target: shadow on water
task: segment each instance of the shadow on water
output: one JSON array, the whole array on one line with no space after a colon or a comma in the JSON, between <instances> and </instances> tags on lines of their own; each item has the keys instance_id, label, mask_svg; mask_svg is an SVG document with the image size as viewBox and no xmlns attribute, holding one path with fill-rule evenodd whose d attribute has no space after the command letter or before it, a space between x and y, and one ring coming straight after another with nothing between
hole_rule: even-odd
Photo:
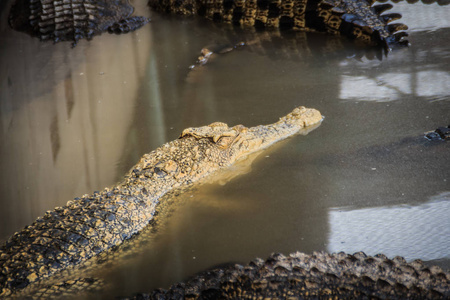
<instances>
[{"instance_id":1,"label":"shadow on water","mask_svg":"<svg viewBox=\"0 0 450 300\"><path fill-rule=\"evenodd\" d=\"M169 215L141 236L142 242L128 242L134 253L110 269L103 266L91 272L109 283L110 288L95 296L127 295L169 285L217 264L265 257L272 252L359 251L437 260L449 269L450 242L448 217L450 161L448 142L430 143L423 138L424 132L449 124L450 106L450 25L423 23L427 13L448 14L450 6L396 5L400 11L405 9L403 22L411 27L411 47L397 50L379 61L373 53L360 52L341 39L312 34L283 35L235 30L219 26L208 26L206 21L163 16L152 13L152 23L132 34L117 36L104 34L91 41L82 41L73 50L68 43L45 44L9 29L4 21L7 10L2 8L0 72L0 196L0 239L4 240L47 210L63 205L70 199L114 184L145 153L178 136L182 129L218 121L249 126L272 122L298 105L318 108L326 117L320 128L306 136L296 137L262 154L249 173L236 178L225 185L209 185L179 196ZM207 65L188 70L203 47L226 47L242 41L248 46L215 57Z\"/></svg>"}]
</instances>

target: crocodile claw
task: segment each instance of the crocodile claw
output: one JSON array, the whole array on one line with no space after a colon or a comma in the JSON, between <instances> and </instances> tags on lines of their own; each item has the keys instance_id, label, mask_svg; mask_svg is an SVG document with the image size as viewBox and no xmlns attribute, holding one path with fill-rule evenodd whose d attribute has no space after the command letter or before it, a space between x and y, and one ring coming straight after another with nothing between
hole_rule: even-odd
<instances>
[{"instance_id":1,"label":"crocodile claw","mask_svg":"<svg viewBox=\"0 0 450 300\"><path fill-rule=\"evenodd\" d=\"M387 24L396 20L401 19L402 15L398 13L393 13L389 14L381 15L380 18Z\"/></svg>"},{"instance_id":2,"label":"crocodile claw","mask_svg":"<svg viewBox=\"0 0 450 300\"><path fill-rule=\"evenodd\" d=\"M376 5L372 6L372 8L376 14L380 15L381 14L386 11L391 9L394 6L390 4L378 4L380 5Z\"/></svg>"},{"instance_id":3,"label":"crocodile claw","mask_svg":"<svg viewBox=\"0 0 450 300\"><path fill-rule=\"evenodd\" d=\"M391 33L395 33L401 31L407 30L408 28L408 26L404 24L398 23L400 24L391 24L387 25L387 30Z\"/></svg>"}]
</instances>

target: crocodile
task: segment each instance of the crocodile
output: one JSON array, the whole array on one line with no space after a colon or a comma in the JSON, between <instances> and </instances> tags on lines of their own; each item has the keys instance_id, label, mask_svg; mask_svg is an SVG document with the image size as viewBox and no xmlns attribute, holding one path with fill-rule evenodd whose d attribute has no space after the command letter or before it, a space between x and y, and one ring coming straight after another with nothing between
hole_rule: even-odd
<instances>
[{"instance_id":1,"label":"crocodile","mask_svg":"<svg viewBox=\"0 0 450 300\"><path fill-rule=\"evenodd\" d=\"M300 31L314 31L325 32L335 35L342 35L372 45L380 45L384 48L388 48L395 44L408 44L405 39L407 26L399 23L395 24L390 23L401 18L400 14L396 13L386 14L381 14L392 8L392 4L383 4L373 5L375 0L362 0L358 1L352 0L149 0L148 5L155 10L183 15L199 15L211 20L245 27L290 29Z\"/></svg>"},{"instance_id":2,"label":"crocodile","mask_svg":"<svg viewBox=\"0 0 450 300\"><path fill-rule=\"evenodd\" d=\"M149 0L147 5L156 10L185 15L199 15L215 21L237 25L260 28L274 28L325 32L335 35L343 35L371 45L381 45L387 50L394 45L407 45L407 26L399 23L389 24L401 18L399 13L382 14L392 8L391 4L372 5L376 2L386 2L382 0L242 0ZM42 41L73 41L74 47L80 39L92 39L94 35L98 35L106 31L118 34L131 32L148 23L151 19L140 16L131 16L135 8L126 0L61 0L57 1L49 0L15 0L9 15L9 23L12 28L38 38ZM449 5L449 0L422 0L426 4L436 2L440 5ZM409 0L410 4L417 2Z\"/></svg>"},{"instance_id":3,"label":"crocodile","mask_svg":"<svg viewBox=\"0 0 450 300\"><path fill-rule=\"evenodd\" d=\"M69 201L66 206L58 207L39 218L33 223L11 237L0 249L0 286L2 290L0 296L14 295L28 287L50 277L58 272L81 264L101 253L120 244L142 230L153 218L160 199L173 190L182 190L222 169L226 169L238 160L308 128L313 129L321 123L323 117L318 110L302 107L298 107L275 123L247 128L241 124L231 127L224 123L216 122L204 127L184 129L179 139L170 142L143 156L137 164L127 173L122 181L113 187Z\"/></svg>"},{"instance_id":4,"label":"crocodile","mask_svg":"<svg viewBox=\"0 0 450 300\"><path fill-rule=\"evenodd\" d=\"M286 256L279 253L274 253L264 260L258 258L245 265L238 264L216 268L203 272L185 282L174 284L168 290L158 289L148 293L140 293L129 299L280 299L448 299L450 295L450 275L437 266L428 267L419 260L407 263L405 259L399 256L391 259L382 254L368 256L362 252L347 254L343 252L331 254L323 252L315 252L311 255L296 252Z\"/></svg>"},{"instance_id":5,"label":"crocodile","mask_svg":"<svg viewBox=\"0 0 450 300\"><path fill-rule=\"evenodd\" d=\"M38 37L42 41L52 41L55 43L62 41L72 41L74 47L80 39L92 39L94 35L98 35L106 31L118 34L131 32L141 27L150 21L148 18L140 16L131 16L135 8L126 0L61 0L57 1L49 0L17 0L11 8L9 16L9 23L12 28L18 31L24 32L32 36Z\"/></svg>"},{"instance_id":6,"label":"crocodile","mask_svg":"<svg viewBox=\"0 0 450 300\"><path fill-rule=\"evenodd\" d=\"M198 14L213 20L219 20L228 23L270 28L277 27L297 30L314 31L323 31L333 34L344 35L373 44L382 44L386 46L393 42L399 42L407 34L401 30L407 30L407 25L389 23L400 18L400 14L380 14L391 8L391 4L383 4L371 7L374 1L370 0L355 1L349 0L244 0L194 0L149 0L149 6L158 10L168 11L186 15ZM9 20L11 28L39 37L42 41L50 40L55 42L71 40L75 46L77 41L83 38L91 39L95 35L107 31L111 33L125 33L138 29L149 21L147 17L131 16L134 9L127 0L61 0L57 1L49 0L16 0L10 11Z\"/></svg>"},{"instance_id":7,"label":"crocodile","mask_svg":"<svg viewBox=\"0 0 450 300\"><path fill-rule=\"evenodd\" d=\"M428 140L435 141L449 141L450 139L450 125L446 126L448 127L439 127L435 130L431 132L427 132L425 136Z\"/></svg>"}]
</instances>

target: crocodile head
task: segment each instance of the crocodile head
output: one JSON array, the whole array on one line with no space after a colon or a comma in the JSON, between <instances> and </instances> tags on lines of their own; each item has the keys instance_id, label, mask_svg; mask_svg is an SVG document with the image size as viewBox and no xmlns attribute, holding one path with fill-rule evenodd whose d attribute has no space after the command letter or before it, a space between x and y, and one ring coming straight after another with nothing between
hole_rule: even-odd
<instances>
[{"instance_id":1,"label":"crocodile head","mask_svg":"<svg viewBox=\"0 0 450 300\"><path fill-rule=\"evenodd\" d=\"M206 126L194 128L186 128L178 139L168 143L150 153L143 156L141 160L130 172L128 178L136 184L136 180L140 181L148 178L161 182L159 189L164 190L170 187L178 187L198 181L218 170L229 167L238 160L250 154L261 150L279 141L302 131L310 131L320 124L322 117L319 111L302 107L298 107L275 123L267 125L261 125L248 128L242 125L238 125L231 127L221 122L216 122Z\"/></svg>"},{"instance_id":2,"label":"crocodile head","mask_svg":"<svg viewBox=\"0 0 450 300\"><path fill-rule=\"evenodd\" d=\"M210 125L196 128L188 128L183 131L180 137L181 138L192 136L198 139L202 139L203 138L211 140L217 147L221 149L225 149L229 148L236 142L241 139L242 135L247 132L247 128L242 125L238 125L230 128L226 123L219 122L215 122Z\"/></svg>"},{"instance_id":3,"label":"crocodile head","mask_svg":"<svg viewBox=\"0 0 450 300\"><path fill-rule=\"evenodd\" d=\"M190 138L194 138L198 141L205 141L200 144L206 144L209 149L202 152L214 155L209 159L216 158L220 158L220 166L229 165L242 157L265 148L278 141L296 133L303 129L320 123L323 117L318 110L302 107L298 107L275 123L267 125L262 125L249 128L242 125L237 125L230 128L226 123L216 122L206 126L194 128L187 128L181 134L180 139Z\"/></svg>"}]
</instances>

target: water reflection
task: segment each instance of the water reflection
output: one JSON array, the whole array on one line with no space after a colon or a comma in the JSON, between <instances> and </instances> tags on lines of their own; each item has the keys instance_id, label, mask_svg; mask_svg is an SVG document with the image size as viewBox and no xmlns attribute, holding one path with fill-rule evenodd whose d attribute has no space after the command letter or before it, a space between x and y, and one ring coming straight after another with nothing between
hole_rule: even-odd
<instances>
[{"instance_id":1,"label":"water reflection","mask_svg":"<svg viewBox=\"0 0 450 300\"><path fill-rule=\"evenodd\" d=\"M448 5L442 6L435 3L429 4L425 4L421 2L410 4L403 2L398 3L393 3L394 7L391 11L395 11L396 12L401 11L402 19L399 20L400 22L408 25L410 31L427 30L434 30L438 28L446 28L450 27L450 19L448 18L449 14L450 6Z\"/></svg>"},{"instance_id":2,"label":"water reflection","mask_svg":"<svg viewBox=\"0 0 450 300\"><path fill-rule=\"evenodd\" d=\"M385 61L380 61L363 59L359 62L355 60L343 60L339 63L343 73L340 78L340 85L339 98L343 100L362 101L371 101L382 102L400 100L411 96L423 98L429 100L444 100L450 97L450 75L448 68L450 58L447 45L450 38L449 32L446 28L450 27L448 15L450 14L450 5L440 6L435 3L430 5L419 3L412 4L404 3L395 3L392 11L399 12L404 16L398 22L407 24L414 33L408 38L412 45L411 49L398 49L389 54Z\"/></svg>"},{"instance_id":3,"label":"water reflection","mask_svg":"<svg viewBox=\"0 0 450 300\"><path fill-rule=\"evenodd\" d=\"M411 76L410 74L384 74L375 78L370 78L363 76L355 76L343 75L341 78L341 82L339 98L344 100L367 101L375 101L380 102L397 100L405 94L411 94L412 89L409 84Z\"/></svg>"},{"instance_id":4,"label":"water reflection","mask_svg":"<svg viewBox=\"0 0 450 300\"><path fill-rule=\"evenodd\" d=\"M285 39L279 36L254 32L241 36L241 32L214 26L207 21L158 16L152 13L152 23L135 33L123 36L101 35L90 42L82 40L74 50L67 44L43 44L25 35L7 30L6 17L1 19L0 75L0 195L0 239L4 239L45 212L73 198L113 184L145 153L178 136L183 128L219 121L250 126L272 122L297 105L316 107L327 117L320 128L307 136L292 139L271 152L253 167L253 171L221 187L202 191L185 201L149 239L145 249L137 247L133 253L134 262L123 261L117 269L100 268L96 270L113 286L104 299L169 285L210 267L225 262L248 261L256 256L265 257L274 251L281 252L326 250L329 235L350 232L344 221L378 218L384 211L395 220L394 212L403 215L405 230L411 225L417 233L393 250L387 242L378 245L372 240L348 251L364 250L406 255L403 251L410 244L430 239L442 240L442 234L434 229L422 234L421 228L407 223L414 215L441 219L448 208L448 194L441 194L439 201L433 198L427 207L423 202L439 192L448 191L448 143L431 144L423 138L423 132L448 124L450 101L428 101L449 98L449 28L412 32L411 47L395 51L381 60L356 54L354 45L343 46L342 39L310 34L301 34ZM209 45L233 44L245 38L263 41L219 57L197 72L191 73L188 69L202 48ZM351 211L329 213L331 207L357 207ZM429 254L413 252L425 258L439 256L432 248ZM373 222L364 232L378 232ZM414 5L406 6L420 11L426 7ZM415 17L407 23L414 29ZM437 8L448 13L449 6ZM440 248L443 257L449 250ZM350 236L345 236L347 244L352 242ZM398 232L388 231L394 238Z\"/></svg>"},{"instance_id":5,"label":"water reflection","mask_svg":"<svg viewBox=\"0 0 450 300\"><path fill-rule=\"evenodd\" d=\"M387 73L379 75L374 78L370 78L363 76L356 76L342 75L339 99L359 101L376 101L381 102L398 100L404 96L414 93L415 96L440 100L450 96L450 73L443 71L420 71L415 74L403 74Z\"/></svg>"},{"instance_id":6,"label":"water reflection","mask_svg":"<svg viewBox=\"0 0 450 300\"><path fill-rule=\"evenodd\" d=\"M446 97L450 96L450 73L443 71L421 71L417 73L417 95L421 97Z\"/></svg>"},{"instance_id":7,"label":"water reflection","mask_svg":"<svg viewBox=\"0 0 450 300\"><path fill-rule=\"evenodd\" d=\"M415 259L430 260L439 259L445 257L450 259L450 219L448 214L450 210L450 192L446 192L433 197L426 203L416 206L403 205L399 206L359 209L333 208L328 212L330 228L327 250L331 252L345 251L351 253L363 250L366 254L373 255L380 253L392 257L400 255L409 260Z\"/></svg>"},{"instance_id":8,"label":"water reflection","mask_svg":"<svg viewBox=\"0 0 450 300\"><path fill-rule=\"evenodd\" d=\"M6 30L1 37L12 39L1 50L0 126L0 139L2 143L0 150L1 175L0 190L2 201L0 241L30 223L45 211L64 204L75 196L108 186L123 175L117 173L116 164L120 159L127 140L129 125L132 120L140 79L145 75L141 63L149 58L150 39L137 43L138 35L127 35L119 41L112 36L105 36L91 42L82 42L73 50L67 42L58 44L42 43L34 39L27 38L18 33ZM154 101L158 101L158 97L153 97ZM113 47L115 51L107 51Z\"/></svg>"}]
</instances>

